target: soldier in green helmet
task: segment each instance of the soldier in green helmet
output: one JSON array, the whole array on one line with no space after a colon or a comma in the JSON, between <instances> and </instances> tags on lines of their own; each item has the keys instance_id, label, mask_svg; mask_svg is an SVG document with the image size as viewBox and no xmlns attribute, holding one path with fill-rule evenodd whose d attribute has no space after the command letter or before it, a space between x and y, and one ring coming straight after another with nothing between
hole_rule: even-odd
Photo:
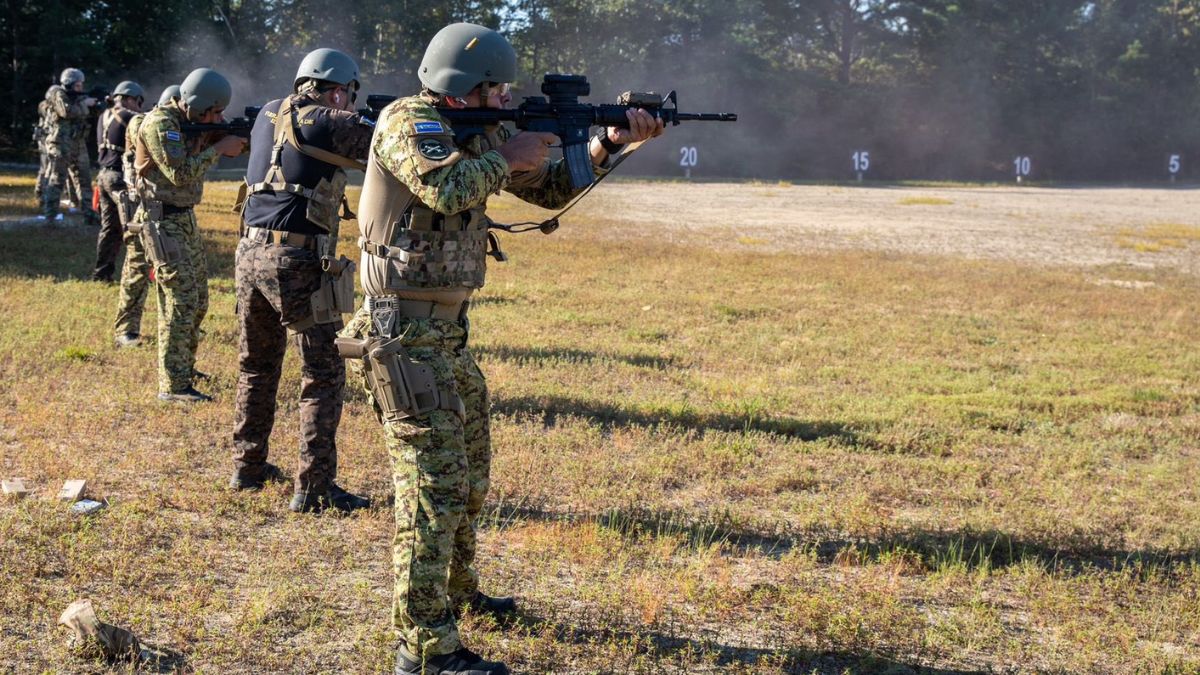
<instances>
[{"instance_id":1,"label":"soldier in green helmet","mask_svg":"<svg viewBox=\"0 0 1200 675\"><path fill-rule=\"evenodd\" d=\"M60 219L59 206L63 190L73 185L72 195L89 225L98 221L86 196L91 194L90 169L85 143L90 126L88 120L93 107L98 103L96 99L83 93L85 77L83 72L75 68L67 68L61 73L58 85L52 86L46 95L47 104L46 117L47 134L45 139L47 159L46 184L42 192L42 213L40 217L44 219Z\"/></svg>"},{"instance_id":2,"label":"soldier in green helmet","mask_svg":"<svg viewBox=\"0 0 1200 675\"><path fill-rule=\"evenodd\" d=\"M359 208L362 283L367 301L343 331L338 345L365 379L368 395L381 421L394 472L396 532L393 547L395 578L393 621L401 636L394 672L489 675L508 672L504 664L484 660L461 644L456 617L464 608L501 617L515 611L515 600L482 594L475 565L476 523L488 490L490 467L489 399L486 383L467 345L469 299L483 285L490 240L486 207L488 197L502 189L544 208L560 208L577 194L563 160L548 161L548 146L560 140L552 134L526 132L514 134L499 124L471 137L459 137L437 108L504 107L510 102L509 85L517 76L516 52L502 35L483 26L461 23L444 27L430 42L418 71L422 93L393 102L379 115ZM643 109L629 112L629 129L607 128L589 144L595 175L604 175L610 156L624 145L662 134L663 124Z\"/></svg>"},{"instance_id":3,"label":"soldier in green helmet","mask_svg":"<svg viewBox=\"0 0 1200 675\"><path fill-rule=\"evenodd\" d=\"M145 118L145 113L138 113L129 120L122 160L123 176L126 189L118 194L120 201L118 205L124 227L123 241L125 249L116 317L114 322L115 342L118 349L138 346L141 342L140 328L145 299L149 285L149 264L141 237L142 223L137 219L140 211L137 207L139 201L136 189L136 174L134 170L136 155L136 141L140 127ZM170 85L163 90L155 108L170 104L179 99L179 85Z\"/></svg>"},{"instance_id":4,"label":"soldier in green helmet","mask_svg":"<svg viewBox=\"0 0 1200 675\"><path fill-rule=\"evenodd\" d=\"M223 156L240 156L247 142L238 136L227 136L205 147L202 139L185 138L181 127L185 122L218 123L232 96L232 87L226 77L206 67L192 71L180 85L180 98L158 107L146 115L137 132L135 148L135 187L140 201L136 218L142 225L141 236L149 261L153 265L158 297L159 400L192 403L212 400L194 388L196 352L201 334L200 325L208 309L207 266L198 225L193 210L201 198L205 173Z\"/></svg>"}]
</instances>

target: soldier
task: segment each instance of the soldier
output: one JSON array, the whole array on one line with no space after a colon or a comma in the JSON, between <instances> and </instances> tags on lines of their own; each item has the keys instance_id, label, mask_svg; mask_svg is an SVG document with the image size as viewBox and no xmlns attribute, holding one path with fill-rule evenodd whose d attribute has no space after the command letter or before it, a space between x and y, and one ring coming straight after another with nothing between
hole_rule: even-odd
<instances>
[{"instance_id":1,"label":"soldier","mask_svg":"<svg viewBox=\"0 0 1200 675\"><path fill-rule=\"evenodd\" d=\"M136 188L140 202L136 219L142 223L143 244L154 271L158 294L159 400L193 403L212 400L194 388L194 362L200 336L200 326L208 307L207 266L193 208L202 197L204 174L223 156L236 157L244 150L246 139L229 135L206 147L203 138L185 138L180 125L187 123L219 123L233 93L227 78L208 68L194 69L180 85L180 99L156 108L146 115L137 132L135 150Z\"/></svg>"},{"instance_id":2,"label":"soldier","mask_svg":"<svg viewBox=\"0 0 1200 675\"><path fill-rule=\"evenodd\" d=\"M42 215L45 219L58 219L62 191L69 181L77 187L80 205L87 223L94 224L97 218L89 203L82 196L91 192L90 175L85 145L90 111L97 102L95 98L83 94L84 73L76 68L67 68L61 73L59 85L52 86L47 93L49 113L47 117L49 123L46 138L48 162L47 185L43 192Z\"/></svg>"},{"instance_id":3,"label":"soldier","mask_svg":"<svg viewBox=\"0 0 1200 675\"><path fill-rule=\"evenodd\" d=\"M514 135L500 125L467 139L459 139L435 107L506 107L509 85L516 75L516 56L509 42L496 31L470 24L455 24L442 29L430 42L419 69L422 94L392 102L379 116L359 208L362 286L368 298L337 341L340 349L365 376L369 396L382 423L394 473L396 529L394 551L395 586L393 620L402 637L396 660L395 673L507 673L505 665L483 660L460 643L455 614L464 606L498 616L515 611L515 600L482 594L474 564L476 542L475 524L488 490L490 465L489 407L486 383L467 346L469 298L484 282L490 222L485 212L488 196L502 189L545 208L559 208L575 195L564 161L549 162L547 146L559 140L550 134L524 132ZM590 141L589 150L597 174L605 174L610 152L620 152L620 145L662 134L662 125L644 110L629 113L631 130L611 128Z\"/></svg>"},{"instance_id":4,"label":"soldier","mask_svg":"<svg viewBox=\"0 0 1200 675\"><path fill-rule=\"evenodd\" d=\"M233 438L235 470L230 485L236 489L257 489L281 472L267 461L269 439L273 425L277 391L287 339L290 335L300 354L302 366L300 459L290 509L297 512L319 511L331 507L347 512L370 505L370 501L346 492L336 484L337 456L335 438L341 415L346 370L334 342L343 325L342 312L353 312L353 264L335 254L348 167L361 170L368 154L374 123L350 111L359 85L357 64L347 54L331 49L317 49L302 59L290 96L267 103L255 122L243 195L242 236L236 255L237 310L240 329L239 374Z\"/></svg>"},{"instance_id":5,"label":"soldier","mask_svg":"<svg viewBox=\"0 0 1200 675\"><path fill-rule=\"evenodd\" d=\"M136 220L138 199L136 190L135 155L136 138L145 114L139 113L129 119L122 162L124 181L127 187L123 197L129 203L120 205L133 215L126 215L123 239L125 251L116 319L114 325L116 347L121 348L135 347L141 343L140 328L146 293L149 285L149 265L141 237L142 223ZM179 85L172 85L164 89L155 107L160 107L179 100Z\"/></svg>"},{"instance_id":6,"label":"soldier","mask_svg":"<svg viewBox=\"0 0 1200 675\"><path fill-rule=\"evenodd\" d=\"M130 120L140 111L144 101L144 93L140 85L131 81L123 81L117 85L112 94L113 107L107 109L101 114L96 130L100 169L96 180L100 190L99 201L101 226L97 242L97 259L92 275L92 281L111 282L122 240L124 219L120 215L119 203L127 186L124 177L123 157L125 150L126 133Z\"/></svg>"}]
</instances>

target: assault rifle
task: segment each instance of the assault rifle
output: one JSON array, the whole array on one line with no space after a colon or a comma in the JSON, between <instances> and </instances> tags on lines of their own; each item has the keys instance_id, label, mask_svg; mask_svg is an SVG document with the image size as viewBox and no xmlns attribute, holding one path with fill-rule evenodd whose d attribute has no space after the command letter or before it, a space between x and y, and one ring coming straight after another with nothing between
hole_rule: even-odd
<instances>
[{"instance_id":1,"label":"assault rifle","mask_svg":"<svg viewBox=\"0 0 1200 675\"><path fill-rule=\"evenodd\" d=\"M506 121L513 122L518 129L556 134L562 141L562 148L573 186L577 189L592 185L594 175L588 147L590 126L629 128L626 110L642 108L672 126L687 121L737 121L736 113L686 113L678 111L676 91L672 91L664 97L660 94L627 92L621 96L618 103L594 105L580 102L579 98L590 94L590 85L583 75L546 74L541 85L542 96L525 97L522 103L514 109L472 108L461 109L437 108L438 112L451 123L458 142L483 132L483 127ZM371 119L376 119L383 107L395 100L395 96L375 94L367 96L367 107L357 112Z\"/></svg>"},{"instance_id":2,"label":"assault rifle","mask_svg":"<svg viewBox=\"0 0 1200 675\"><path fill-rule=\"evenodd\" d=\"M69 100L73 103L78 100L83 98L90 97L96 100L95 104L91 109L92 112L103 110L111 105L111 96L109 91L101 86L97 85L86 91L80 91L66 90L66 94Z\"/></svg>"},{"instance_id":3,"label":"assault rifle","mask_svg":"<svg viewBox=\"0 0 1200 675\"><path fill-rule=\"evenodd\" d=\"M188 122L181 125L181 132L186 135L196 135L206 133L215 133L220 137L234 135L249 139L255 121L263 106L245 106L244 111L244 116L217 123L194 123Z\"/></svg>"}]
</instances>

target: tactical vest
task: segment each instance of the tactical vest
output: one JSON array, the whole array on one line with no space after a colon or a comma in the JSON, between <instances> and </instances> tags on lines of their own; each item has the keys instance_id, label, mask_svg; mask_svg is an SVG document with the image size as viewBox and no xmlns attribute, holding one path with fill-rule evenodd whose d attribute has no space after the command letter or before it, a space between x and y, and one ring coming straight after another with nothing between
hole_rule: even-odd
<instances>
[{"instance_id":1,"label":"tactical vest","mask_svg":"<svg viewBox=\"0 0 1200 675\"><path fill-rule=\"evenodd\" d=\"M490 222L483 206L448 216L433 211L417 200L410 190L375 159L374 143L369 156L359 208L361 263L360 280L365 293L370 297L400 296L419 291L475 289L484 286ZM458 146L464 158L474 159L494 148L500 142L494 137L478 136Z\"/></svg>"},{"instance_id":2,"label":"tactical vest","mask_svg":"<svg viewBox=\"0 0 1200 675\"><path fill-rule=\"evenodd\" d=\"M134 184L139 197L144 203L148 201L160 201L164 204L175 208L191 208L201 201L204 184L203 176L198 177L193 183L177 186L165 177L155 164L146 147L145 135L152 126L151 122L164 118L174 122L174 130L178 132L185 118L184 112L173 103L157 107L143 117L141 125L137 128L135 151L135 172L137 176ZM201 139L195 139L188 146L187 151L189 155L199 152Z\"/></svg>"},{"instance_id":3,"label":"tactical vest","mask_svg":"<svg viewBox=\"0 0 1200 675\"><path fill-rule=\"evenodd\" d=\"M132 111L121 108L111 108L105 110L101 115L97 128L98 161L101 167L118 171L122 171L122 156L125 150L125 140L128 122L133 115Z\"/></svg>"},{"instance_id":4,"label":"tactical vest","mask_svg":"<svg viewBox=\"0 0 1200 675\"><path fill-rule=\"evenodd\" d=\"M46 124L47 134L47 142L59 146L64 146L74 143L82 137L82 131L84 127L84 119L78 118L61 116L57 109L59 104L63 105L69 113L73 105L66 89L59 85L53 85L46 94L47 106Z\"/></svg>"},{"instance_id":5,"label":"tactical vest","mask_svg":"<svg viewBox=\"0 0 1200 675\"><path fill-rule=\"evenodd\" d=\"M252 152L238 205L242 205L242 221L245 226L310 234L337 234L341 217L353 217L345 203L346 168L366 169L362 163L327 150L332 144L332 131L325 122L329 118L321 113L330 109L313 103L296 107L294 97L267 103L260 115L264 121L256 124L251 137ZM343 215L338 215L339 206L344 207Z\"/></svg>"}]
</instances>

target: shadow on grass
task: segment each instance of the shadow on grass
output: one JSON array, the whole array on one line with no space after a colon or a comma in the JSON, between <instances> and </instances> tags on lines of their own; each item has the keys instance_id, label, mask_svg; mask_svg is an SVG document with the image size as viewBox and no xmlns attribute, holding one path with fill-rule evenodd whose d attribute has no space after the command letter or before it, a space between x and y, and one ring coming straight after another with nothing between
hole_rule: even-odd
<instances>
[{"instance_id":1,"label":"shadow on grass","mask_svg":"<svg viewBox=\"0 0 1200 675\"><path fill-rule=\"evenodd\" d=\"M652 630L627 631L622 629L580 626L578 621L565 622L556 618L541 618L527 612L521 612L517 621L539 634L552 629L557 641L584 647L611 643L634 645L638 654L670 660L674 656L699 656L705 660L696 666L708 673L714 665L720 672L726 669L760 665L782 668L782 672L807 675L811 673L837 675L848 672L926 675L968 675L985 671L933 668L904 663L884 655L832 651L818 652L802 649L772 649L736 646L722 643L721 639L699 639ZM677 664L664 664L664 669L673 671Z\"/></svg>"},{"instance_id":2,"label":"shadow on grass","mask_svg":"<svg viewBox=\"0 0 1200 675\"><path fill-rule=\"evenodd\" d=\"M851 444L855 442L855 433L845 425L831 422L813 422L790 418L764 418L751 414L705 413L686 410L661 410L653 411L633 410L606 403L556 396L518 397L497 398L492 405L492 412L510 416L534 415L541 418L543 425L548 428L556 426L560 416L588 418L607 428L636 426L645 427L665 426L696 431L746 432L753 431L783 436L805 441L813 441L824 438L836 438Z\"/></svg>"},{"instance_id":3,"label":"shadow on grass","mask_svg":"<svg viewBox=\"0 0 1200 675\"><path fill-rule=\"evenodd\" d=\"M786 533L759 532L733 521L728 513L697 515L680 511L633 508L615 508L599 513L558 512L535 506L499 504L483 516L481 525L502 529L524 520L572 523L593 523L627 537L651 535L682 538L690 548L704 549L718 544L736 552L777 558L796 550L811 553L820 563L847 566L864 566L890 560L913 565L926 572L957 568L970 570L995 569L1030 563L1055 573L1078 574L1092 569L1104 571L1128 570L1145 575L1159 570L1200 562L1200 551L1125 550L1111 547L1082 534L1051 544L1021 539L998 531L966 529L941 532L915 530L886 533L869 539L851 540L837 533L813 531Z\"/></svg>"},{"instance_id":4,"label":"shadow on grass","mask_svg":"<svg viewBox=\"0 0 1200 675\"><path fill-rule=\"evenodd\" d=\"M495 346L472 346L471 351L486 358L517 362L530 361L555 361L585 364L609 361L623 362L630 365L661 370L680 367L675 358L670 356L666 357L638 354L626 354L610 352L599 352L557 347L533 348L514 347L505 345Z\"/></svg>"}]
</instances>

